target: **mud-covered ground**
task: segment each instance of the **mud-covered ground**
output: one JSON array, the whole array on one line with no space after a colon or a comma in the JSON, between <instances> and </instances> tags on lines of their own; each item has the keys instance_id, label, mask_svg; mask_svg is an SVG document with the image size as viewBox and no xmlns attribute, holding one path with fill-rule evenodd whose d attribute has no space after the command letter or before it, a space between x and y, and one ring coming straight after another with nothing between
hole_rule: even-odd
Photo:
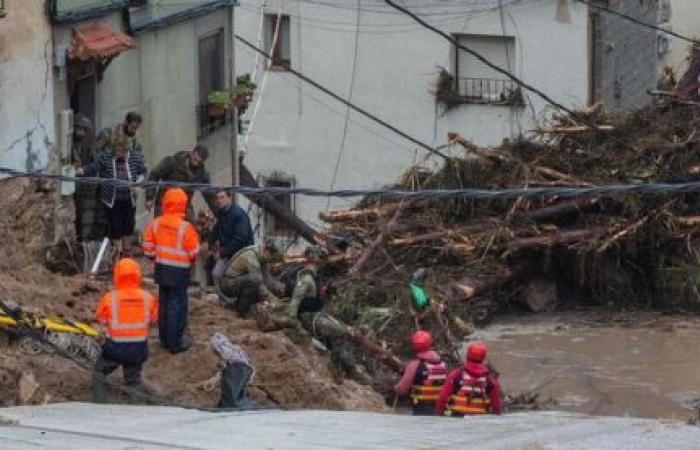
<instances>
[{"instance_id":1,"label":"mud-covered ground","mask_svg":"<svg viewBox=\"0 0 700 450\"><path fill-rule=\"evenodd\" d=\"M212 390L205 390L203 383L217 374L220 359L210 350L208 339L215 332L222 332L247 351L257 371L249 389L251 397L261 405L288 408L314 408L379 411L385 408L384 399L371 388L339 377L327 353L313 344L307 335L259 332L253 321L240 319L218 304L194 297L190 303L189 333L194 345L187 353L172 355L159 348L157 333L154 329L149 340L150 356L144 370L144 379L148 387L173 403L203 407L214 406L219 398L218 385ZM93 310L102 293L109 288L109 280L89 281L81 276L64 276L52 272L41 265L46 249L47 228L51 226L50 192L41 185L27 180L0 181L0 235L4 236L0 250L0 298L25 309L92 323ZM0 404L7 405L90 399L90 374L73 363L55 355L32 356L21 351L16 340L0 332ZM110 379L116 383L122 382L118 371Z\"/></svg>"}]
</instances>

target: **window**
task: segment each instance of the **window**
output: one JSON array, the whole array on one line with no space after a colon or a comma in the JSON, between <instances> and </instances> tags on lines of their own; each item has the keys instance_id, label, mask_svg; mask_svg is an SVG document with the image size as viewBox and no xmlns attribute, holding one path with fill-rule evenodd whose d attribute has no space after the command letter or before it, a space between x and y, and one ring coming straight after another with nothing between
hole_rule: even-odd
<instances>
[{"instance_id":1,"label":"window","mask_svg":"<svg viewBox=\"0 0 700 450\"><path fill-rule=\"evenodd\" d=\"M225 90L225 66L224 43L224 32L222 28L213 33L200 38L198 42L199 88L199 105L198 109L199 125L199 134L200 138L223 126L231 120L230 110L221 105L215 104L209 104L209 96L212 92Z\"/></svg>"},{"instance_id":2,"label":"window","mask_svg":"<svg viewBox=\"0 0 700 450\"><path fill-rule=\"evenodd\" d=\"M522 103L521 91L516 83L497 71L489 67L470 54L455 47L454 75L457 93L462 97L465 103L472 103L514 105ZM457 35L456 37L459 43L474 50L499 67L510 72L514 72L515 62L515 38L506 36L466 35Z\"/></svg>"},{"instance_id":3,"label":"window","mask_svg":"<svg viewBox=\"0 0 700 450\"><path fill-rule=\"evenodd\" d=\"M5 17L6 13L5 2L5 0L0 0L0 18Z\"/></svg>"},{"instance_id":4,"label":"window","mask_svg":"<svg viewBox=\"0 0 700 450\"><path fill-rule=\"evenodd\" d=\"M270 68L284 69L284 66L290 66L291 62L291 46L290 19L288 15L266 14L264 19L265 25L264 31L265 35L264 43L265 47L265 51L269 53L273 58L270 64Z\"/></svg>"},{"instance_id":5,"label":"window","mask_svg":"<svg viewBox=\"0 0 700 450\"><path fill-rule=\"evenodd\" d=\"M293 230L284 223L266 211L264 214L264 230L266 236L283 237L292 237L294 234ZM262 179L264 187L288 188L292 188L296 185L294 178L280 173L274 173L268 177ZM294 196L288 193L278 193L271 196L291 211L295 212L295 200Z\"/></svg>"}]
</instances>

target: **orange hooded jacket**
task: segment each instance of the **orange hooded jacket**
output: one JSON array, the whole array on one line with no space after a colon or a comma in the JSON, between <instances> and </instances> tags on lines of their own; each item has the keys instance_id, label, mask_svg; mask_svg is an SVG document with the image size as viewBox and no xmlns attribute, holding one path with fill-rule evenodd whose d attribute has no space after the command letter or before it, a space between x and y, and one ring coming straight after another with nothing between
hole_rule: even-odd
<instances>
[{"instance_id":1,"label":"orange hooded jacket","mask_svg":"<svg viewBox=\"0 0 700 450\"><path fill-rule=\"evenodd\" d=\"M189 269L196 258L199 251L199 239L195 228L184 219L188 199L187 195L181 188L169 188L163 198L163 214L152 222L145 230L142 238L144 253L150 257L154 257L157 265L167 266L172 268Z\"/></svg>"},{"instance_id":2,"label":"orange hooded jacket","mask_svg":"<svg viewBox=\"0 0 700 450\"><path fill-rule=\"evenodd\" d=\"M134 259L124 258L117 262L113 274L115 289L104 295L98 304L95 315L98 321L106 327L106 334L112 341L121 343L136 342L144 342L148 336L149 323L155 323L158 316L157 301L151 294L140 288L141 276L139 265Z\"/></svg>"}]
</instances>

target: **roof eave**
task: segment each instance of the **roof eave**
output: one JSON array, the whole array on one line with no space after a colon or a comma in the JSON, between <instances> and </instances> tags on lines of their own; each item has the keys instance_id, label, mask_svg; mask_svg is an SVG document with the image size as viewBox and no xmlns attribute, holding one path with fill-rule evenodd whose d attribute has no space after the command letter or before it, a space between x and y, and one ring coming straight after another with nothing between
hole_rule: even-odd
<instances>
[{"instance_id":1,"label":"roof eave","mask_svg":"<svg viewBox=\"0 0 700 450\"><path fill-rule=\"evenodd\" d=\"M136 26L129 23L129 30L132 35L140 35L152 31L178 24L179 23L195 19L215 11L221 8L227 7L238 6L238 0L214 0L207 3L196 6L186 10L180 11L171 15L161 18Z\"/></svg>"}]
</instances>

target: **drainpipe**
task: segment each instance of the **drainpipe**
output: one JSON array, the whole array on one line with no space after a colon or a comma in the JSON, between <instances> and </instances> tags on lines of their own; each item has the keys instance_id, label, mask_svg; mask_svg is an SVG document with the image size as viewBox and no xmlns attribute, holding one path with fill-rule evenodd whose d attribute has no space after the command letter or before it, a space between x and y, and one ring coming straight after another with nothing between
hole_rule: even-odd
<instances>
[{"instance_id":1,"label":"drainpipe","mask_svg":"<svg viewBox=\"0 0 700 450\"><path fill-rule=\"evenodd\" d=\"M239 186L239 167L238 142L238 108L236 107L233 111L232 123L230 127L230 144L232 177L231 181L233 186ZM229 51L230 71L231 87L233 88L236 82L235 61L235 53L234 49L235 43L234 37L235 33L235 19L234 10L236 2L233 2L229 9L229 26L230 30L229 37ZM235 193L232 200L236 201Z\"/></svg>"}]
</instances>

